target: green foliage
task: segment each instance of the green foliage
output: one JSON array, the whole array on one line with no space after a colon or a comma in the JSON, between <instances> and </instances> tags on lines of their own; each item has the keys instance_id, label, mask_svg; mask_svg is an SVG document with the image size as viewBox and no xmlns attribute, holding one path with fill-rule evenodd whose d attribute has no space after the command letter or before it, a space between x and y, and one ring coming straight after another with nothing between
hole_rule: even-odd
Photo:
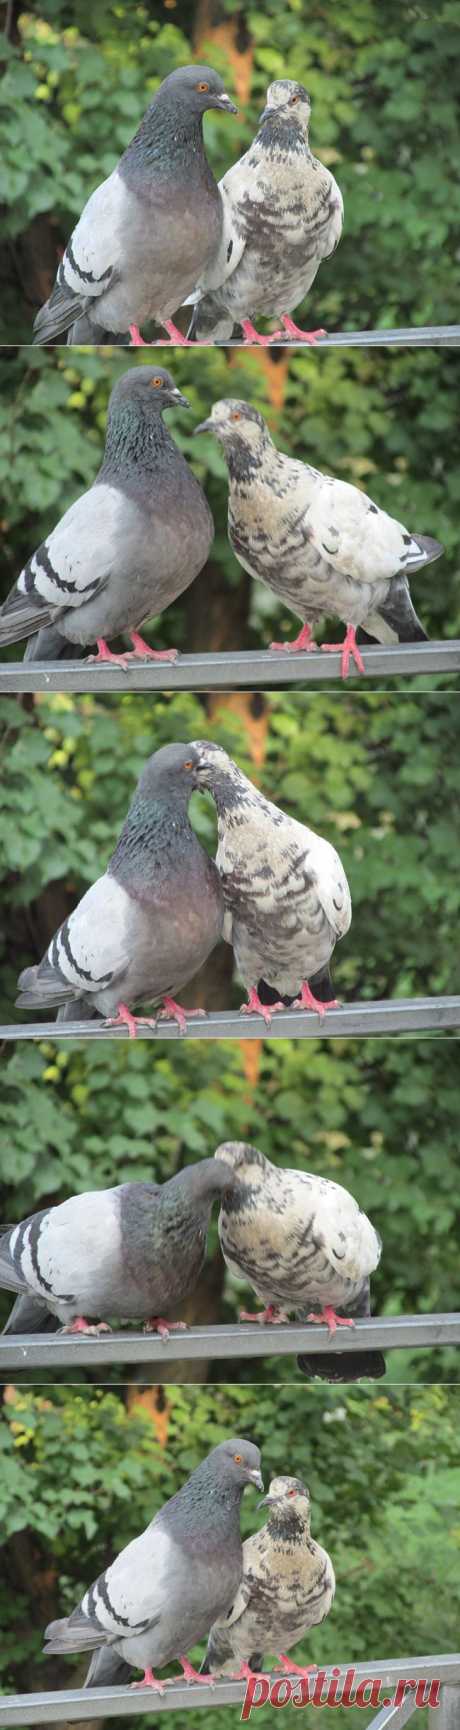
<instances>
[{"instance_id":1,"label":"green foliage","mask_svg":"<svg viewBox=\"0 0 460 1730\"><path fill-rule=\"evenodd\" d=\"M441 564L410 579L414 602L428 634L435 638L460 635L460 592L457 551L460 447L457 405L460 361L451 350L339 351L327 354L292 353L285 378L279 365L267 368L266 357L253 351L201 350L199 356L176 349L172 359L174 378L190 400L190 411L167 412L167 422L206 490L215 521L216 537L206 572L155 625L152 641L161 645L198 648L267 646L274 636L295 636L295 619L260 581L250 583L249 618L241 600L246 579L227 541L227 474L220 448L210 433L194 438L193 431L219 397L236 396L253 402L265 414L279 448L365 490L384 508L415 531L434 534L446 548ZM27 558L77 496L93 481L101 461L108 396L125 367L151 361L150 352L78 349L25 350L0 357L2 424L0 428L0 489L3 539L0 584L0 600L5 598ZM20 659L24 649L19 642L5 651L11 660Z\"/></svg>"},{"instance_id":2,"label":"green foliage","mask_svg":"<svg viewBox=\"0 0 460 1730\"><path fill-rule=\"evenodd\" d=\"M251 88L236 120L211 117L205 125L209 156L217 177L247 148L256 130L268 83L277 77L300 79L309 89L313 105L311 136L313 149L335 172L345 199L345 232L337 257L324 265L308 299L309 325L343 329L453 321L457 318L456 259L460 193L451 169L457 155L456 70L460 19L456 0L356 0L344 7L340 0L290 0L280 11L279 0L264 0L263 8L230 0L219 11L238 16L238 41L252 42ZM228 78L228 58L224 40L196 40L202 17L197 5L181 3L166 17L161 5L98 4L43 0L39 7L19 15L19 44L3 47L0 196L4 204L3 235L8 244L3 341L29 341L34 306L38 305L41 249L55 261L90 192L111 170L134 131L159 81L176 66L205 55ZM30 238L39 267L31 282Z\"/></svg>"},{"instance_id":3,"label":"green foliage","mask_svg":"<svg viewBox=\"0 0 460 1730\"><path fill-rule=\"evenodd\" d=\"M47 1614L67 1614L99 1570L151 1519L163 1501L177 1489L208 1450L227 1435L246 1435L260 1444L265 1485L275 1473L289 1471L305 1477L312 1496L312 1532L330 1551L338 1579L336 1597L329 1619L296 1648L296 1657L319 1664L456 1650L459 1603L459 1390L435 1388L381 1392L283 1388L239 1388L228 1384L217 1388L168 1388L165 1445L160 1445L145 1411L126 1410L117 1391L9 1390L0 1429L3 1554L10 1586L0 1597L0 1615L4 1631L0 1660L4 1691L24 1687L24 1670L19 1667L18 1647L33 1668L34 1687L80 1685L86 1664L80 1659L39 1661L43 1620L36 1608L47 1582ZM248 1492L241 1505L244 1536L262 1525L266 1516ZM214 1709L211 1696L205 1714L210 1730L234 1724L234 1712ZM261 1709L257 1721L267 1730L272 1709ZM191 1730L199 1730L203 1715L190 1711ZM327 1730L335 1723L332 1709L321 1714ZM351 1730L358 1730L359 1711L349 1712ZM24 1569L24 1554L29 1558L30 1577Z\"/></svg>"}]
</instances>

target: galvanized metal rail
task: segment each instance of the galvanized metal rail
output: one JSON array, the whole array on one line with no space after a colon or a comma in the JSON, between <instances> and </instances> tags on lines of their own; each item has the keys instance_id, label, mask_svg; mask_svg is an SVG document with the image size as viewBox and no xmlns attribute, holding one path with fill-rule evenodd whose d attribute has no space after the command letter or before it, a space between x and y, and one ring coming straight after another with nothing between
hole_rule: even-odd
<instances>
[{"instance_id":1,"label":"galvanized metal rail","mask_svg":"<svg viewBox=\"0 0 460 1730\"><path fill-rule=\"evenodd\" d=\"M341 687L339 653L325 654L321 652L249 651L220 654L211 653L179 654L176 662L130 662L128 670L109 663L92 666L87 659L49 663L11 662L0 665L0 694L28 692L65 692L69 693L147 691L232 691L236 689L265 689L322 683L336 679ZM421 677L434 674L460 674L460 639L389 646L376 645L362 646L366 677L372 679L411 675ZM353 687L363 688L363 677L355 671Z\"/></svg>"},{"instance_id":2,"label":"galvanized metal rail","mask_svg":"<svg viewBox=\"0 0 460 1730\"><path fill-rule=\"evenodd\" d=\"M411 347L438 346L460 347L460 325L442 325L438 326L424 326L396 327L392 329L381 327L376 330L350 331L326 334L318 339L314 345L303 344L298 339L287 336L280 338L272 346L304 351L311 353L318 349L325 350L329 348L344 347L406 346ZM244 344L240 336L218 344L193 344L195 348L212 346L237 348L246 347L258 349L256 344ZM160 337L147 345L154 348L171 346Z\"/></svg>"},{"instance_id":3,"label":"galvanized metal rail","mask_svg":"<svg viewBox=\"0 0 460 1730\"><path fill-rule=\"evenodd\" d=\"M372 1036L377 1033L406 1035L418 1032L460 1031L460 995L440 997L353 1002L328 1012L321 1019L315 1012L291 1009L273 1015L270 1028L266 1027L260 1014L241 1015L241 1011L216 1011L188 1020L186 1035L182 1034L176 1022L168 1019L159 1019L154 1027L142 1026L138 1036L153 1039L222 1039L299 1038ZM128 1038L127 1027L111 1027L102 1021L22 1023L0 1026L0 1042L22 1039L93 1039Z\"/></svg>"},{"instance_id":4,"label":"galvanized metal rail","mask_svg":"<svg viewBox=\"0 0 460 1730\"><path fill-rule=\"evenodd\" d=\"M460 1312L358 1319L353 1329L340 1329L331 1337L324 1325L295 1323L263 1326L257 1323L243 1323L198 1327L171 1333L166 1340L155 1334L127 1330L98 1335L45 1334L0 1336L0 1376L20 1369L93 1367L115 1363L161 1365L166 1361L206 1359L210 1360L247 1359L305 1353L309 1355L354 1352L360 1348L385 1350L460 1345Z\"/></svg>"},{"instance_id":5,"label":"galvanized metal rail","mask_svg":"<svg viewBox=\"0 0 460 1730\"><path fill-rule=\"evenodd\" d=\"M103 1719L107 1717L128 1716L210 1706L241 1706L245 1697L246 1683L224 1679L216 1681L212 1689L208 1685L172 1679L167 1681L164 1695L153 1693L149 1688L111 1687L84 1690L74 1688L0 1697L0 1730L5 1727ZM336 1666L321 1670L323 1699L329 1682L336 1681L338 1693L346 1678L353 1671L352 1697L359 1684L378 1680L386 1691L395 1692L398 1681L409 1683L411 1709L415 1708L413 1688L420 1682L438 1681L441 1685L440 1704L436 1718L437 1730L460 1730L460 1654L441 1654ZM398 1730L411 1714L405 1700L399 1706L393 1707L391 1697L386 1693L380 1713L368 1722L366 1730L376 1730L379 1725L392 1724L394 1730ZM269 1682L280 1684L280 1675L266 1671ZM294 1677L290 1679L296 1688L300 1680ZM310 1680L310 1694L316 1679L312 1676Z\"/></svg>"}]
</instances>

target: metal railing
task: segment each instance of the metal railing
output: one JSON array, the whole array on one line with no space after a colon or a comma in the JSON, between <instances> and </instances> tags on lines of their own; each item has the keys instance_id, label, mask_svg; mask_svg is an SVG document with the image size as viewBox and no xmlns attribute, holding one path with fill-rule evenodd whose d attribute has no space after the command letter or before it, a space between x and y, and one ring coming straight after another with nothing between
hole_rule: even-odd
<instances>
[{"instance_id":1,"label":"metal railing","mask_svg":"<svg viewBox=\"0 0 460 1730\"><path fill-rule=\"evenodd\" d=\"M159 1366L166 1361L188 1360L247 1359L305 1353L309 1356L339 1352L344 1355L362 1349L397 1350L460 1344L460 1312L357 1319L353 1329L342 1328L331 1337L325 1327L301 1322L265 1326L255 1323L237 1323L189 1328L185 1331L171 1333L166 1340L155 1334L128 1330L98 1335L43 1334L0 1336L0 1374L28 1368L76 1368L84 1365L94 1367L112 1363L142 1363Z\"/></svg>"},{"instance_id":2,"label":"metal railing","mask_svg":"<svg viewBox=\"0 0 460 1730\"><path fill-rule=\"evenodd\" d=\"M323 350L340 347L356 347L360 348L401 345L411 347L440 346L460 347L460 325L441 325L439 326L419 326L387 328L381 327L375 330L351 331L328 333L318 339L314 345L303 344L297 339L286 335L274 342L273 347L286 347L304 352L314 353L316 348ZM251 344L243 344L241 336L213 344L194 344L197 348L201 346L215 346L228 348L257 347ZM169 346L162 337L147 345L155 348Z\"/></svg>"},{"instance_id":3,"label":"metal railing","mask_svg":"<svg viewBox=\"0 0 460 1730\"><path fill-rule=\"evenodd\" d=\"M222 654L213 653L179 654L176 662L131 662L127 670L109 663L93 666L84 658L80 661L63 660L56 663L11 662L0 665L0 693L51 692L84 693L88 692L167 691L173 692L192 691L203 692L263 689L322 683L336 679L340 682L340 653L241 650ZM366 677L374 679L405 675L460 674L460 639L393 645L362 645ZM363 678L351 667L349 680L363 688Z\"/></svg>"},{"instance_id":4,"label":"metal railing","mask_svg":"<svg viewBox=\"0 0 460 1730\"><path fill-rule=\"evenodd\" d=\"M299 1038L372 1036L377 1033L387 1035L423 1032L460 1031L460 995L439 997L352 1002L337 1009L329 1010L323 1018L311 1011L288 1009L273 1015L270 1028L266 1027L261 1015L253 1013L242 1015L241 1011L213 1011L187 1021L187 1029L184 1036L175 1021L161 1018L154 1027L141 1026L138 1036L153 1039L222 1039ZM127 1026L108 1027L103 1020L58 1023L54 1021L22 1023L0 1026L0 1042L22 1039L93 1039L128 1038Z\"/></svg>"},{"instance_id":5,"label":"metal railing","mask_svg":"<svg viewBox=\"0 0 460 1730\"><path fill-rule=\"evenodd\" d=\"M166 1682L165 1692L162 1696L147 1689L121 1686L92 1689L69 1689L0 1697L0 1730L4 1727L103 1719L107 1717L130 1716L174 1710L181 1711L196 1707L241 1706L245 1697L246 1683L225 1679L217 1680L212 1689L208 1685L172 1679ZM343 1684L348 1672L353 1668L354 1686L366 1681L379 1680L383 1688L395 1690L399 1680L415 1685L420 1681L437 1681L441 1684L440 1705L434 1722L439 1730L460 1730L460 1654L441 1654L423 1657L383 1660L376 1662L331 1666L322 1670L324 1692L332 1680ZM393 1705L391 1700L385 1700L377 1715L367 1723L366 1730L381 1730L390 1724L393 1730L399 1730L417 1708L413 1686L400 1705ZM266 1671L271 1682L279 1681L279 1675Z\"/></svg>"}]
</instances>

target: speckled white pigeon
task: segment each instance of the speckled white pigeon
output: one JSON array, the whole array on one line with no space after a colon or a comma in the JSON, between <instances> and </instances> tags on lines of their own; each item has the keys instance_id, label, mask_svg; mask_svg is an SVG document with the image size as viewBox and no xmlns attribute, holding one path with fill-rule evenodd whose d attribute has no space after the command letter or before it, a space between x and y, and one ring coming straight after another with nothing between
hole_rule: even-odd
<instances>
[{"instance_id":1,"label":"speckled white pigeon","mask_svg":"<svg viewBox=\"0 0 460 1730\"><path fill-rule=\"evenodd\" d=\"M329 1554L310 1536L310 1493L300 1478L279 1475L271 1480L268 1493L260 1505L269 1507L266 1525L243 1543L243 1577L234 1602L226 1617L215 1621L209 1634L207 1653L201 1672L215 1676L230 1674L247 1679L262 1668L264 1652L276 1653L279 1667L288 1674L306 1675L316 1666L300 1665L286 1658L286 1652L329 1615L335 1592L335 1574Z\"/></svg>"},{"instance_id":2,"label":"speckled white pigeon","mask_svg":"<svg viewBox=\"0 0 460 1730\"><path fill-rule=\"evenodd\" d=\"M196 787L209 789L217 806L218 842L216 862L222 881L226 911L223 935L233 946L237 968L249 994L242 1012L257 1011L269 1026L272 1014L290 1004L326 1014L326 1004L311 989L310 981L327 984L327 1006L336 1007L327 967L337 940L345 935L351 923L351 894L341 861L332 844L267 800L222 748L208 741L195 741L191 747Z\"/></svg>"},{"instance_id":3,"label":"speckled white pigeon","mask_svg":"<svg viewBox=\"0 0 460 1730\"><path fill-rule=\"evenodd\" d=\"M270 644L272 650L314 650L313 629L324 615L337 615L347 626L344 643L322 643L323 651L341 650L341 677L347 678L351 656L362 674L366 669L356 641L356 629L361 626L381 643L426 640L426 634L413 608L409 587L409 576L440 556L444 547L427 535L413 534L357 487L323 473L277 450L262 414L243 400L221 399L215 403L208 419L195 428L195 432L211 431L222 445L229 474L228 533L233 550L243 568L264 582L303 623L299 636L293 642Z\"/></svg>"},{"instance_id":4,"label":"speckled white pigeon","mask_svg":"<svg viewBox=\"0 0 460 1730\"><path fill-rule=\"evenodd\" d=\"M234 1276L248 1280L266 1308L254 1316L243 1311L240 1319L270 1323L286 1322L293 1311L302 1320L326 1322L331 1336L340 1327L353 1325L353 1317L370 1315L370 1274L378 1267L382 1240L353 1197L342 1185L309 1172L274 1166L259 1149L243 1142L229 1142L220 1145L215 1153L219 1164L228 1163L236 1180L232 1190L223 1195L219 1217L219 1236L226 1264ZM364 1376L377 1377L386 1371L382 1353L357 1350L353 1353L326 1353L298 1358L299 1367L310 1374L322 1374L326 1380L354 1380Z\"/></svg>"},{"instance_id":5,"label":"speckled white pigeon","mask_svg":"<svg viewBox=\"0 0 460 1730\"><path fill-rule=\"evenodd\" d=\"M92 1585L70 1616L50 1623L45 1632L45 1653L95 1652L85 1686L101 1686L126 1677L126 1666L144 1669L143 1685L162 1693L166 1685L153 1672L178 1658L187 1681L200 1680L185 1655L197 1642L206 1638L215 1616L225 1614L236 1593L242 1575L242 1548L240 1532L240 1507L243 1490L250 1484L263 1490L259 1449L250 1441L232 1438L217 1445L181 1488L160 1510L144 1532L125 1547Z\"/></svg>"},{"instance_id":6,"label":"speckled white pigeon","mask_svg":"<svg viewBox=\"0 0 460 1730\"><path fill-rule=\"evenodd\" d=\"M218 74L208 66L196 64L175 69L160 85L136 133L110 176L96 188L86 205L62 257L53 291L34 322L35 341L46 344L56 339L77 321L74 339L100 341L103 334L130 332L133 343L142 342L139 326L153 319L163 325L174 343L186 341L172 321L172 315L195 286L199 274L219 245L222 223L222 203L203 147L202 118L208 108L237 113ZM95 336L85 338L77 328L80 317L96 324Z\"/></svg>"},{"instance_id":7,"label":"speckled white pigeon","mask_svg":"<svg viewBox=\"0 0 460 1730\"><path fill-rule=\"evenodd\" d=\"M219 186L224 216L220 247L200 279L189 334L201 341L229 341L236 323L240 324L247 342L267 345L286 334L312 343L323 331L307 332L300 329L288 315L302 302L313 283L322 260L331 256L340 241L343 221L343 200L332 173L312 154L309 144L310 97L302 84L286 79L271 83L255 140L242 158L225 175ZM252 321L258 315L281 317L283 329L266 336L259 334Z\"/></svg>"}]
</instances>

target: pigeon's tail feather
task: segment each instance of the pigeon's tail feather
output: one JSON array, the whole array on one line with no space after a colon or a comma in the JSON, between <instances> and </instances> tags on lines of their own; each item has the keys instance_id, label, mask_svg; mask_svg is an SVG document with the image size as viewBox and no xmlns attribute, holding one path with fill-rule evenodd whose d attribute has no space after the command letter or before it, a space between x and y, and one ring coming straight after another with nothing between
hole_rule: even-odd
<instances>
[{"instance_id":1,"label":"pigeon's tail feather","mask_svg":"<svg viewBox=\"0 0 460 1730\"><path fill-rule=\"evenodd\" d=\"M261 1671L263 1667L263 1659L264 1655L263 1652L258 1652L251 1654L248 1661L249 1667L252 1671Z\"/></svg>"},{"instance_id":2,"label":"pigeon's tail feather","mask_svg":"<svg viewBox=\"0 0 460 1730\"><path fill-rule=\"evenodd\" d=\"M52 625L39 629L35 635L29 638L23 657L24 662L52 663L63 659L68 660L80 659L85 651L79 643L74 644L67 641L57 627Z\"/></svg>"},{"instance_id":3,"label":"pigeon's tail feather","mask_svg":"<svg viewBox=\"0 0 460 1730\"><path fill-rule=\"evenodd\" d=\"M30 636L40 631L41 626L47 626L51 621L55 610L45 605L33 605L29 597L20 593L15 587L0 611L0 647L4 646Z\"/></svg>"},{"instance_id":4,"label":"pigeon's tail feather","mask_svg":"<svg viewBox=\"0 0 460 1730\"><path fill-rule=\"evenodd\" d=\"M198 300L194 307L187 335L189 339L193 338L199 342L225 342L231 339L234 327L234 319L210 293Z\"/></svg>"},{"instance_id":5,"label":"pigeon's tail feather","mask_svg":"<svg viewBox=\"0 0 460 1730\"><path fill-rule=\"evenodd\" d=\"M59 1007L56 1019L58 1023L69 1021L86 1021L96 1019L100 1019L94 1006L87 998L81 997L73 997L71 1001Z\"/></svg>"},{"instance_id":6,"label":"pigeon's tail feather","mask_svg":"<svg viewBox=\"0 0 460 1730\"><path fill-rule=\"evenodd\" d=\"M66 332L71 324L83 314L84 308L71 290L56 284L49 298L36 315L33 328L34 333L33 340L34 344L45 345Z\"/></svg>"},{"instance_id":7,"label":"pigeon's tail feather","mask_svg":"<svg viewBox=\"0 0 460 1730\"><path fill-rule=\"evenodd\" d=\"M75 999L75 988L58 975L45 956L40 964L26 968L21 973L18 980L19 994L16 1000L16 1007L23 1008L36 1008L40 1006L47 1008L66 1003L70 998Z\"/></svg>"},{"instance_id":8,"label":"pigeon's tail feather","mask_svg":"<svg viewBox=\"0 0 460 1730\"><path fill-rule=\"evenodd\" d=\"M104 1635L102 1629L97 1629L81 1611L74 1611L70 1617L57 1620L50 1623L45 1630L45 1640L44 1651L48 1654L58 1654L66 1652L75 1652L88 1650L100 1647L104 1640Z\"/></svg>"},{"instance_id":9,"label":"pigeon's tail feather","mask_svg":"<svg viewBox=\"0 0 460 1730\"><path fill-rule=\"evenodd\" d=\"M128 332L113 333L90 317L88 313L84 312L71 325L67 333L67 344L115 346L129 346L130 340Z\"/></svg>"},{"instance_id":10,"label":"pigeon's tail feather","mask_svg":"<svg viewBox=\"0 0 460 1730\"><path fill-rule=\"evenodd\" d=\"M411 598L407 578L403 575L399 575L392 580L385 601L380 605L376 614L366 618L366 629L380 641L391 641L408 642L429 640L416 613Z\"/></svg>"},{"instance_id":11,"label":"pigeon's tail feather","mask_svg":"<svg viewBox=\"0 0 460 1730\"><path fill-rule=\"evenodd\" d=\"M59 1324L56 1317L51 1315L46 1305L40 1299L28 1294L17 1297L3 1330L3 1334L47 1333L56 1331Z\"/></svg>"},{"instance_id":12,"label":"pigeon's tail feather","mask_svg":"<svg viewBox=\"0 0 460 1730\"><path fill-rule=\"evenodd\" d=\"M343 1383L364 1379L380 1379L386 1372L385 1358L381 1352L376 1351L356 1350L357 1352L314 1354L310 1359L307 1354L300 1354L297 1359L298 1366L302 1373L311 1378L316 1377L332 1383Z\"/></svg>"},{"instance_id":13,"label":"pigeon's tail feather","mask_svg":"<svg viewBox=\"0 0 460 1730\"><path fill-rule=\"evenodd\" d=\"M200 1674L210 1674L210 1666L207 1652L200 1666Z\"/></svg>"},{"instance_id":14,"label":"pigeon's tail feather","mask_svg":"<svg viewBox=\"0 0 460 1730\"><path fill-rule=\"evenodd\" d=\"M444 551L444 546L432 537L414 534L412 540L419 553L410 553L407 562L406 568L414 571L417 570L426 564L434 561L442 555Z\"/></svg>"},{"instance_id":15,"label":"pigeon's tail feather","mask_svg":"<svg viewBox=\"0 0 460 1730\"><path fill-rule=\"evenodd\" d=\"M131 1668L121 1656L110 1646L101 1646L93 1654L84 1684L84 1688L123 1685L130 1680Z\"/></svg>"}]
</instances>

